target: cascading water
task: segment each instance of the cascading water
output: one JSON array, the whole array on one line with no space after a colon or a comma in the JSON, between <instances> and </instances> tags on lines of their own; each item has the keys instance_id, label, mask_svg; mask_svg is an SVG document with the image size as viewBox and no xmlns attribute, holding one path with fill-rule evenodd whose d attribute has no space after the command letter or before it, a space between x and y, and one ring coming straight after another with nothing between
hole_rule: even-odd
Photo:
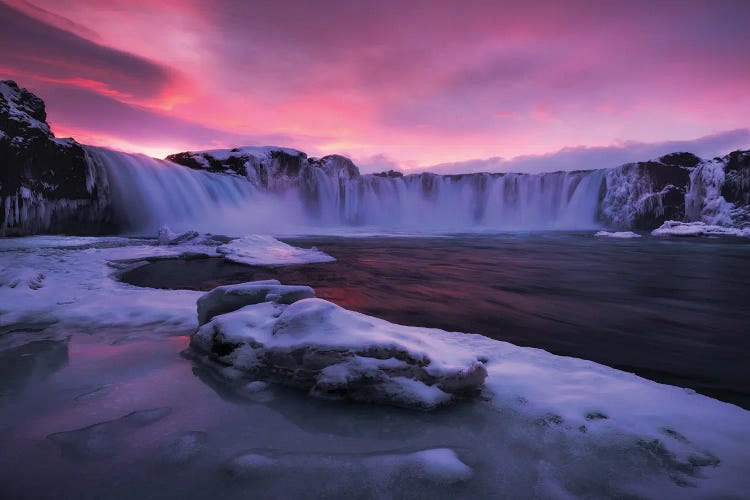
<instances>
[{"instance_id":1,"label":"cascading water","mask_svg":"<svg viewBox=\"0 0 750 500\"><path fill-rule=\"evenodd\" d=\"M434 231L511 230L546 229L587 229L595 227L599 192L603 176L600 171L530 175L508 174L476 174L457 176L440 176L432 174L423 174L392 178L365 176L342 183L321 179L326 186L318 190L321 206L326 207L323 223L357 225L387 229Z\"/></svg>"},{"instance_id":2,"label":"cascading water","mask_svg":"<svg viewBox=\"0 0 750 500\"><path fill-rule=\"evenodd\" d=\"M282 231L290 231L304 222L301 207L294 199L262 192L252 183L240 176L225 175L190 169L170 162L141 155L117 152L101 148L89 148L90 152L104 167L110 187L112 208L119 225L129 232L144 234L154 234L164 224L178 231L196 229L207 232L269 232L276 226Z\"/></svg>"},{"instance_id":3,"label":"cascading water","mask_svg":"<svg viewBox=\"0 0 750 500\"><path fill-rule=\"evenodd\" d=\"M250 232L289 233L351 228L404 231L439 232L571 229L595 229L600 190L604 177L603 171L569 172L530 175L518 174L477 174L450 176L420 174L401 177L348 176L310 164L305 164L295 179L285 176L266 186L260 185L253 170L246 176L222 174L192 169L166 161L91 147L91 153L104 165L110 186L114 213L122 225L132 232L152 233L164 223L176 230L193 229L234 234Z\"/></svg>"}]
</instances>

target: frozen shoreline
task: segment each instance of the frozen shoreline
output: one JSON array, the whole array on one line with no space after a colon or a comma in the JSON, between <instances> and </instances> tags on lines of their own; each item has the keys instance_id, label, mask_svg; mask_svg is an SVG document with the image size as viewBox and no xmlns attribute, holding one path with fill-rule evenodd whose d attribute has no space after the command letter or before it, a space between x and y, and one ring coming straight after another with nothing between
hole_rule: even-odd
<instances>
[{"instance_id":1,"label":"frozen shoreline","mask_svg":"<svg viewBox=\"0 0 750 500\"><path fill-rule=\"evenodd\" d=\"M660 491L700 496L742 494L750 485L742 470L750 455L742 443L747 442L750 425L750 412L679 388L659 384L588 361L557 356L537 349L524 348L474 335L408 327L409 332L470 352L484 359L489 376L480 406L499 423L509 411L517 415L524 424L517 431L527 434L526 426L542 426L553 440L564 439L566 448L583 457L599 449L629 450L652 468ZM180 246L156 246L137 241L114 239L86 240L81 247L61 248L75 243L62 237L59 242L47 241L46 248L28 248L34 244L18 239L16 251L5 248L0 252L0 264L7 269L0 288L0 325L36 322L58 322L58 327L98 329L114 328L137 329L148 328L149 336L190 332L197 326L195 305L200 292L143 289L112 280L112 261L174 256L186 250ZM562 484L566 484L577 472L554 469L562 464L556 456L561 451L553 446L547 459L553 464L553 476L563 475ZM298 462L272 458L261 469L279 475ZM19 343L28 338L28 332L14 335ZM684 489L680 483L694 484L696 488Z\"/></svg>"}]
</instances>

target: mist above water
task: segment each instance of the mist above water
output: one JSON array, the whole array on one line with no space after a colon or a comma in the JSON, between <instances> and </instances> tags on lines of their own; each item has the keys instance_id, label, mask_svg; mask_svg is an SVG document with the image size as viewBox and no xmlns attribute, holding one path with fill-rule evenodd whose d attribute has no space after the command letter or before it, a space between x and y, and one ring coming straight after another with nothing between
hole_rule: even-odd
<instances>
[{"instance_id":1,"label":"mist above water","mask_svg":"<svg viewBox=\"0 0 750 500\"><path fill-rule=\"evenodd\" d=\"M295 179L286 177L273 179L267 187L241 176L218 174L177 165L168 161L92 147L92 152L102 164L108 177L113 207L117 220L131 232L152 233L165 224L176 230L192 229L233 234L259 232L278 234L363 230L420 232L449 232L590 229L596 228L597 211L604 174L602 170L528 175L524 174L478 174L462 176L442 176L427 174L392 177L366 175L348 179L312 168Z\"/></svg>"}]
</instances>

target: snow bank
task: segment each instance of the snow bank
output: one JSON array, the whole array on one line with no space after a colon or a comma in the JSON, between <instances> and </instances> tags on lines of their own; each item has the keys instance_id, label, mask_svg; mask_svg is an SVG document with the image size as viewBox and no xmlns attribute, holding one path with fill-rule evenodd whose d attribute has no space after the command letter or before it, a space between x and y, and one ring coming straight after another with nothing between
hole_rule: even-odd
<instances>
[{"instance_id":1,"label":"snow bank","mask_svg":"<svg viewBox=\"0 0 750 500\"><path fill-rule=\"evenodd\" d=\"M652 231L651 235L658 236L695 237L700 236L727 236L750 237L750 228L739 229L708 224L701 222L690 222L666 221L662 226Z\"/></svg>"},{"instance_id":2,"label":"snow bank","mask_svg":"<svg viewBox=\"0 0 750 500\"><path fill-rule=\"evenodd\" d=\"M598 237L604 237L625 239L638 238L642 236L638 234L633 232L628 231L616 232L603 231L599 231L593 236Z\"/></svg>"},{"instance_id":3,"label":"snow bank","mask_svg":"<svg viewBox=\"0 0 750 500\"><path fill-rule=\"evenodd\" d=\"M438 485L448 485L467 481L473 477L473 470L460 460L456 452L449 448L433 448L410 452L396 452L354 455L350 454L299 453L295 454L266 450L249 451L234 458L225 464L223 468L226 473L237 479L252 479L272 475L295 474L301 469L309 469L311 464L321 472L329 474L335 471L355 469L355 474L363 481L377 485L381 488L390 490L396 481L413 480L424 481Z\"/></svg>"},{"instance_id":4,"label":"snow bank","mask_svg":"<svg viewBox=\"0 0 750 500\"><path fill-rule=\"evenodd\" d=\"M217 252L223 255L226 260L247 265L263 265L267 266L330 262L336 259L315 248L305 249L294 247L277 240L270 236L260 235L244 236L217 248Z\"/></svg>"},{"instance_id":5,"label":"snow bank","mask_svg":"<svg viewBox=\"0 0 750 500\"><path fill-rule=\"evenodd\" d=\"M297 301L288 306L271 302L263 302L266 289L276 285L264 283L260 285L245 284L247 290L257 289L261 293L248 292L244 297L255 297L257 303L229 313L217 316L198 330L191 339L191 346L215 360L245 372L252 376L303 389L318 397L373 402L413 408L432 409L455 401L457 397L469 394L481 388L487 373L480 356L454 345L448 345L431 335L431 330L400 326L344 309L324 300L310 298ZM212 291L200 301L212 301Z\"/></svg>"},{"instance_id":6,"label":"snow bank","mask_svg":"<svg viewBox=\"0 0 750 500\"><path fill-rule=\"evenodd\" d=\"M195 305L202 292L159 290L132 286L115 280L116 274L154 259L195 255L220 256L228 238L211 235L200 235L192 231L176 234L163 227L159 245L153 240L106 237L37 236L18 238L0 238L0 326L18 323L59 323L64 326L85 327L140 327L151 325L154 330L185 331L196 328ZM240 248L248 255L255 253L252 262L262 265L275 265L306 262L313 258L333 260L318 250L296 249L270 237L242 238L240 243L229 246L229 251ZM274 291L268 289L269 298L283 302L300 293L306 298L315 294L307 287L282 287Z\"/></svg>"},{"instance_id":7,"label":"snow bank","mask_svg":"<svg viewBox=\"0 0 750 500\"><path fill-rule=\"evenodd\" d=\"M239 475L265 470L295 475L320 466L332 477L339 471L367 471L376 479L416 474L448 483L455 481L502 493L509 484L533 485L536 480L560 486L551 497L587 493L577 485L588 482L613 496L711 498L743 498L750 487L747 465L750 461L750 412L682 388L663 385L588 361L553 355L541 350L521 347L475 335L396 325L345 310L319 299L304 299L285 306L266 293L262 301L213 318L192 336L194 348L204 353L203 358L240 376L224 382L263 394L264 384L251 382L258 378L301 385L321 397L341 397L409 406L433 407L453 399L486 375L480 399L449 412L418 417L414 449L345 456L303 451L281 452L258 450L243 453L244 459L232 465ZM63 248L74 241L61 238L52 247L33 247L27 240L13 239L14 250L0 248L0 264L7 270L29 269L44 275L40 289L23 284L0 287L0 327L18 323L57 322L67 327L108 332L121 326L147 329L149 336L159 332L184 333L197 327L195 306L202 293L138 288L113 280L112 261L177 255L189 246L159 246L131 240L99 239L86 247ZM155 415L144 413L107 424L49 436L63 452L85 458L108 454L133 426L146 425ZM165 444L165 455L187 460L201 447L203 435L185 435ZM310 418L290 396L278 411L297 423ZM345 427L352 414L331 404L334 424ZM308 449L319 450L328 437L316 433ZM435 424L440 419L458 415L455 426ZM528 473L528 478L508 483L508 477ZM280 420L279 413L262 411L271 419ZM360 445L354 438L347 438L346 444ZM464 447L463 437L476 439Z\"/></svg>"},{"instance_id":8,"label":"snow bank","mask_svg":"<svg viewBox=\"0 0 750 500\"><path fill-rule=\"evenodd\" d=\"M200 292L158 290L135 287L115 280L114 274L118 271L142 263L143 259L159 257L177 257L190 249L183 246L162 247L136 240L121 238L30 237L0 240L0 281L5 286L0 286L0 327L15 324L57 323L62 326L79 328L94 327L139 327L150 325L153 330L188 331L196 325L194 304Z\"/></svg>"}]
</instances>

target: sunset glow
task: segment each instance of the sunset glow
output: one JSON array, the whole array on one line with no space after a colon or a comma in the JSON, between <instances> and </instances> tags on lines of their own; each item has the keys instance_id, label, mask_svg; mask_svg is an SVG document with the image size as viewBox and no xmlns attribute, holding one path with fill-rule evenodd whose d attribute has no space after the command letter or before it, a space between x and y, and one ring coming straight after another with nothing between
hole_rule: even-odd
<instances>
[{"instance_id":1,"label":"sunset glow","mask_svg":"<svg viewBox=\"0 0 750 500\"><path fill-rule=\"evenodd\" d=\"M701 140L697 153L718 154L750 143L750 67L748 63L750 3L742 1L705 1L611 2L607 1L491 2L266 2L169 0L165 2L76 0L14 0L0 4L1 78L15 79L46 100L49 118L57 135L73 135L80 141L159 156L181 150L271 144L298 148L314 155L337 153L349 155L366 170L389 168L413 169L465 161L554 154L566 148L622 149L624 144L651 144L657 152L662 142ZM612 165L580 165L592 168Z\"/></svg>"}]
</instances>

